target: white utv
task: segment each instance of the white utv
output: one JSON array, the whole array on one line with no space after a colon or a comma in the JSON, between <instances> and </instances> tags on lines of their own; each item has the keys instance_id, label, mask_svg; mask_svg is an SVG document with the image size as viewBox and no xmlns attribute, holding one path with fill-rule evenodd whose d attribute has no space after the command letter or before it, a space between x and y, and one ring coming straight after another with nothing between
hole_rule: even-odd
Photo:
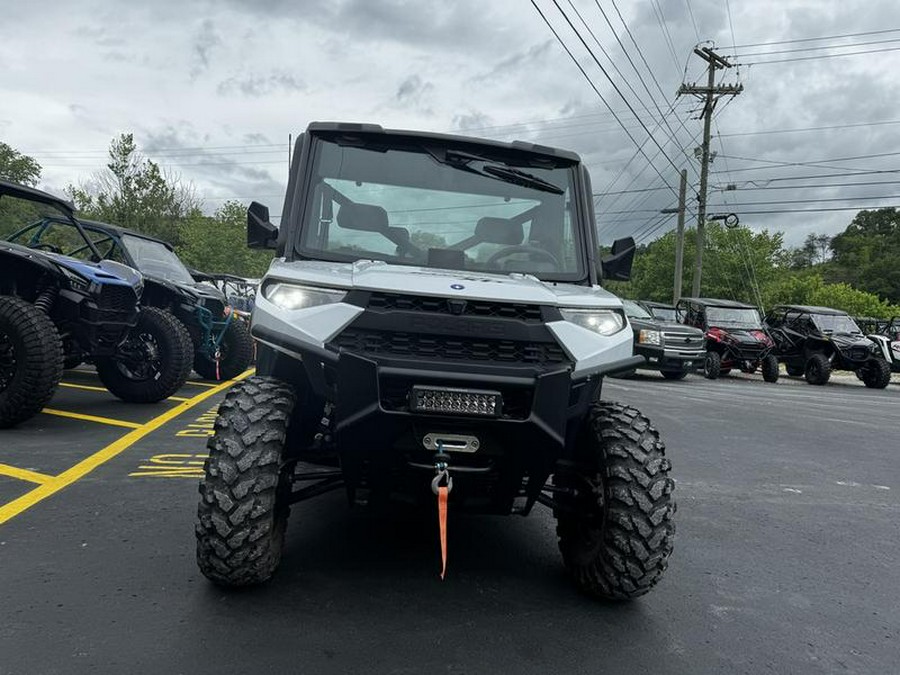
<instances>
[{"instance_id":1,"label":"white utv","mask_svg":"<svg viewBox=\"0 0 900 675\"><path fill-rule=\"evenodd\" d=\"M669 460L655 428L636 408L600 400L603 376L632 369L643 360L632 355L632 335L620 300L599 286L599 278L628 279L634 252L633 239L619 240L602 262L597 261L590 177L575 153L519 142L509 144L463 137L393 130L365 124L313 123L298 139L279 228L269 223L268 208L253 202L248 211L248 245L276 249L278 256L263 279L252 315L252 334L259 344L257 375L233 386L220 406L200 492L196 552L201 573L222 586L242 586L268 581L280 562L290 505L334 489L345 489L351 505L379 506L398 499L421 509L434 509L436 488L453 488L446 505L452 511L528 515L536 503L553 509L563 561L578 587L597 598L626 599L644 594L659 581L673 548L675 506Z\"/></svg>"}]
</instances>

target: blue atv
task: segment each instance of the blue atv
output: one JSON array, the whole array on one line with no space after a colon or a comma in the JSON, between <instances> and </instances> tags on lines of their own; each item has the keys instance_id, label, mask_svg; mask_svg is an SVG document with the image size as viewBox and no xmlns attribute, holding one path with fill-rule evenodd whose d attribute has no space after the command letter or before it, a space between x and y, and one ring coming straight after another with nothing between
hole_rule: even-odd
<instances>
[{"instance_id":1,"label":"blue atv","mask_svg":"<svg viewBox=\"0 0 900 675\"><path fill-rule=\"evenodd\" d=\"M0 180L0 428L13 426L37 414L53 396L65 366L73 366L83 361L93 361L104 385L116 396L130 402L154 402L169 397L182 386L191 368L191 339L175 319L160 310L138 308L143 286L143 275L126 265L107 259L74 217L70 204L42 191Z\"/></svg>"}]
</instances>

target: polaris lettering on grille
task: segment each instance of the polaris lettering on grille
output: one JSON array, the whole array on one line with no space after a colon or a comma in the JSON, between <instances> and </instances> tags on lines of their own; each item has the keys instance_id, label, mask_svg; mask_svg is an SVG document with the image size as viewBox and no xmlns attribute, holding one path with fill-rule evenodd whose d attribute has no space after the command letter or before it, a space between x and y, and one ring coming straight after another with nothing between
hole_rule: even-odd
<instances>
[{"instance_id":1,"label":"polaris lettering on grille","mask_svg":"<svg viewBox=\"0 0 900 675\"><path fill-rule=\"evenodd\" d=\"M412 330L426 332L458 335L503 337L508 334L504 326L492 323L455 318L451 321L441 318L434 318L423 316L416 316L409 321Z\"/></svg>"}]
</instances>

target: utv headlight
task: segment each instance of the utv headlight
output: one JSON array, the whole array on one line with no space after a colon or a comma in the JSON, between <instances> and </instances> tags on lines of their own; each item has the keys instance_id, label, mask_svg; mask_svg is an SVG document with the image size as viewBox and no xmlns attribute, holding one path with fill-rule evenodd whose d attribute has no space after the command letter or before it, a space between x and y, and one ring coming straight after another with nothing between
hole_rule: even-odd
<instances>
[{"instance_id":1,"label":"utv headlight","mask_svg":"<svg viewBox=\"0 0 900 675\"><path fill-rule=\"evenodd\" d=\"M561 309L560 312L564 320L577 325L601 335L612 335L623 329L625 325L625 319L622 313L615 310L593 309Z\"/></svg>"},{"instance_id":2,"label":"utv headlight","mask_svg":"<svg viewBox=\"0 0 900 675\"><path fill-rule=\"evenodd\" d=\"M88 279L64 267L59 268L68 281L69 284L72 289L85 293L89 292L91 283Z\"/></svg>"},{"instance_id":3,"label":"utv headlight","mask_svg":"<svg viewBox=\"0 0 900 675\"><path fill-rule=\"evenodd\" d=\"M661 334L659 331L651 330L640 330L639 335L638 342L642 344L661 345Z\"/></svg>"},{"instance_id":4,"label":"utv headlight","mask_svg":"<svg viewBox=\"0 0 900 675\"><path fill-rule=\"evenodd\" d=\"M264 292L265 298L282 309L291 310L304 309L317 306L341 302L346 295L346 291L333 289L309 287L277 282L267 286Z\"/></svg>"}]
</instances>

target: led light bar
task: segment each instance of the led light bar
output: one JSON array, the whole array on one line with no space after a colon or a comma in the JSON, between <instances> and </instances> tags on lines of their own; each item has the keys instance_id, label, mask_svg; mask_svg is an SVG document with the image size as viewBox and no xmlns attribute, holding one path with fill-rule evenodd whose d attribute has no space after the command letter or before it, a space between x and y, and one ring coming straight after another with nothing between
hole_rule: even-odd
<instances>
[{"instance_id":1,"label":"led light bar","mask_svg":"<svg viewBox=\"0 0 900 675\"><path fill-rule=\"evenodd\" d=\"M412 411L444 414L469 415L488 417L499 417L502 410L502 397L500 392L419 385L414 385L410 392L410 407Z\"/></svg>"}]
</instances>

